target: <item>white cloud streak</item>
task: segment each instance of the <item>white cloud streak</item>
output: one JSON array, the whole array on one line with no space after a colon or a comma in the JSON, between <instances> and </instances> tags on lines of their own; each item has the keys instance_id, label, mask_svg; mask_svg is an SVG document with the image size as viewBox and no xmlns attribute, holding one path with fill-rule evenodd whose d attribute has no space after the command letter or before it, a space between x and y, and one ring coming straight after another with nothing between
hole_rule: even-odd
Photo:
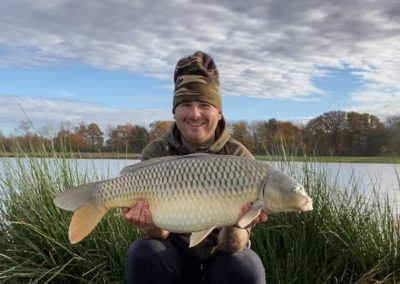
<instances>
[{"instance_id":1,"label":"white cloud streak","mask_svg":"<svg viewBox=\"0 0 400 284\"><path fill-rule=\"evenodd\" d=\"M0 121L5 128L3 130L8 133L15 132L16 122L27 121L31 122L38 132L42 126L50 127L58 131L60 128L60 123L76 126L82 122L88 124L94 122L98 124L103 131L107 130L110 126L114 127L119 124L133 123L147 127L151 123L158 120L172 120L172 112L158 109L135 109L125 110L107 107L87 102L80 102L62 99L56 100L52 99L35 99L27 97L8 95L0 95L0 104L2 107L0 114Z\"/></svg>"}]
</instances>

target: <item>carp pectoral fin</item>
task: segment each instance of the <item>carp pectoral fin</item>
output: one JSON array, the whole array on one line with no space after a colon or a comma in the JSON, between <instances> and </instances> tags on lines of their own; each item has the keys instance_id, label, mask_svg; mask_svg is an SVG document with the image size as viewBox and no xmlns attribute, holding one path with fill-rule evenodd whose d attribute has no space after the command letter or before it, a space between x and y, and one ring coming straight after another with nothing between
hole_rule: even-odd
<instances>
[{"instance_id":1,"label":"carp pectoral fin","mask_svg":"<svg viewBox=\"0 0 400 284\"><path fill-rule=\"evenodd\" d=\"M193 232L190 237L190 242L189 247L192 247L197 245L209 235L215 228L216 227L211 227L211 228L201 231L197 232Z\"/></svg>"},{"instance_id":2,"label":"carp pectoral fin","mask_svg":"<svg viewBox=\"0 0 400 284\"><path fill-rule=\"evenodd\" d=\"M104 207L97 206L92 202L90 201L83 204L80 208L76 210L72 218L69 228L69 239L72 244L78 243L80 241L84 238L93 230L103 217L107 211Z\"/></svg>"},{"instance_id":3,"label":"carp pectoral fin","mask_svg":"<svg viewBox=\"0 0 400 284\"><path fill-rule=\"evenodd\" d=\"M238 222L238 226L242 228L244 228L248 227L255 218L260 214L262 207L256 206L254 207L252 207Z\"/></svg>"}]
</instances>

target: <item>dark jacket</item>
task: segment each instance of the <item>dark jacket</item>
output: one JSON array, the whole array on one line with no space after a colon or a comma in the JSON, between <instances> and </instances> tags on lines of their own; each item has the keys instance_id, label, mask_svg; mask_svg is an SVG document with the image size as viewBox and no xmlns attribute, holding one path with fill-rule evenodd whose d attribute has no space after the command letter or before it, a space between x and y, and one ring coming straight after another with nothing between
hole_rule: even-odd
<instances>
[{"instance_id":1,"label":"dark jacket","mask_svg":"<svg viewBox=\"0 0 400 284\"><path fill-rule=\"evenodd\" d=\"M141 160L146 160L159 157L177 155L182 155L193 154L182 145L179 131L174 122L167 134L151 142L144 150L142 154ZM231 137L228 130L224 119L222 118L219 123L216 130L216 141L208 148L200 148L195 152L200 152L216 154L229 155L241 156L255 159L250 152L239 142Z\"/></svg>"},{"instance_id":2,"label":"dark jacket","mask_svg":"<svg viewBox=\"0 0 400 284\"><path fill-rule=\"evenodd\" d=\"M182 155L193 154L189 150L184 147L181 142L181 136L179 131L174 123L166 134L147 145L142 154L141 161L165 156ZM240 156L255 159L252 155L242 144L231 137L225 122L222 117L216 129L216 141L208 148L200 148L195 151L198 152L215 154ZM216 229L204 240L198 245L190 249L190 253L200 260L203 260L209 256L214 252L217 245L217 241L219 229ZM190 234L178 234L170 233L169 238L172 241L178 244L182 249L187 250L189 241Z\"/></svg>"}]
</instances>

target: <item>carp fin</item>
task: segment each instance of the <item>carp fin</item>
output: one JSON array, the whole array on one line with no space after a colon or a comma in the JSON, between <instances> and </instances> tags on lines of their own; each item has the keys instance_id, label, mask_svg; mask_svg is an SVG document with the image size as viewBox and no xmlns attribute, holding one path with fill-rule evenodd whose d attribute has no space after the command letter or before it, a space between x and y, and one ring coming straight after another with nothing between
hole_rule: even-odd
<instances>
[{"instance_id":1,"label":"carp fin","mask_svg":"<svg viewBox=\"0 0 400 284\"><path fill-rule=\"evenodd\" d=\"M73 215L69 228L69 239L72 244L76 244L88 235L96 226L107 212L106 208L96 205L92 201L88 201L79 208Z\"/></svg>"},{"instance_id":2,"label":"carp fin","mask_svg":"<svg viewBox=\"0 0 400 284\"><path fill-rule=\"evenodd\" d=\"M248 227L255 218L260 214L262 207L257 205L253 205L253 206L238 222L238 226L242 228L244 228Z\"/></svg>"},{"instance_id":3,"label":"carp fin","mask_svg":"<svg viewBox=\"0 0 400 284\"><path fill-rule=\"evenodd\" d=\"M216 227L212 227L205 230L197 232L193 232L190 237L190 242L189 247L193 247L197 245L209 235L215 228Z\"/></svg>"},{"instance_id":4,"label":"carp fin","mask_svg":"<svg viewBox=\"0 0 400 284\"><path fill-rule=\"evenodd\" d=\"M70 242L73 244L77 243L87 236L96 226L107 212L108 210L100 205L93 202L93 191L98 182L85 184L59 194L54 200L55 205L60 208L71 211L75 211L72 217L68 233Z\"/></svg>"},{"instance_id":5,"label":"carp fin","mask_svg":"<svg viewBox=\"0 0 400 284\"><path fill-rule=\"evenodd\" d=\"M83 204L92 199L92 195L93 189L97 184L97 182L83 185L76 187L64 192L62 192L57 196L53 199L54 204L58 207L65 210L74 211L78 209Z\"/></svg>"}]
</instances>

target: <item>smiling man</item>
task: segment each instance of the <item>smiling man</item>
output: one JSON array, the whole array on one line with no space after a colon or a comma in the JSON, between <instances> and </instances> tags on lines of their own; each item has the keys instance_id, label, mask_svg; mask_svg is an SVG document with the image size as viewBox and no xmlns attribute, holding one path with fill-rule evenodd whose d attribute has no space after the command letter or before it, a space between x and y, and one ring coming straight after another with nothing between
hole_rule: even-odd
<instances>
[{"instance_id":1,"label":"smiling man","mask_svg":"<svg viewBox=\"0 0 400 284\"><path fill-rule=\"evenodd\" d=\"M171 233L156 227L152 221L151 212L148 203L142 202L124 212L125 216L129 221L142 230L146 237L134 242L129 249L127 255L126 267L129 283L141 284L148 283L249 283L265 283L265 273L260 258L249 247L250 228L243 229L236 226L226 227L214 230L208 237L195 247L189 249L189 235ZM174 155L183 155L202 152L207 153L231 155L253 158L250 152L239 142L231 138L222 113L219 76L214 60L208 54L198 51L192 55L179 60L176 67L174 77L175 86L173 102L173 110L175 121L170 130L166 135L150 143L143 152L141 160ZM252 225L267 220L266 214L262 214L253 221ZM245 206L242 210L242 214L249 210L250 206Z\"/></svg>"},{"instance_id":2,"label":"smiling man","mask_svg":"<svg viewBox=\"0 0 400 284\"><path fill-rule=\"evenodd\" d=\"M207 149L215 140L215 130L222 116L218 109L210 104L199 101L187 101L178 105L175 109L175 119L177 128L180 129L182 144L189 150L195 152L200 148Z\"/></svg>"}]
</instances>

